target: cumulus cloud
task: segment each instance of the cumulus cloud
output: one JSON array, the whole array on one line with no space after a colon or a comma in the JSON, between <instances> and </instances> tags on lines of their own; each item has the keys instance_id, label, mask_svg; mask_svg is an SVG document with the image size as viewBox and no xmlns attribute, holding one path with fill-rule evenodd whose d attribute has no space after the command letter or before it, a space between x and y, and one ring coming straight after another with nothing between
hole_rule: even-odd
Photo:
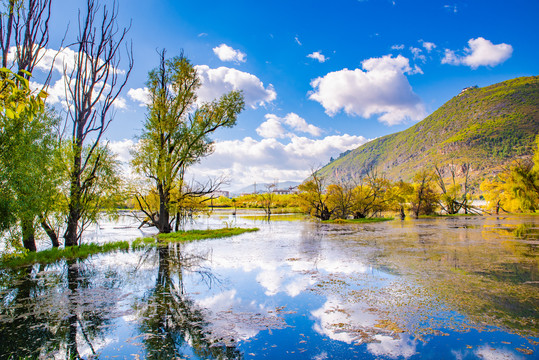
<instances>
[{"instance_id":1,"label":"cumulus cloud","mask_svg":"<svg viewBox=\"0 0 539 360\"><path fill-rule=\"evenodd\" d=\"M150 101L149 91L147 87L143 87L145 88L129 89L129 90L127 94L132 100L139 103L140 104L138 105L143 107L149 105Z\"/></svg>"},{"instance_id":2,"label":"cumulus cloud","mask_svg":"<svg viewBox=\"0 0 539 360\"><path fill-rule=\"evenodd\" d=\"M272 182L276 179L296 181L303 181L310 173L310 167L324 165L331 157L335 157L346 150L353 149L367 142L367 138L345 134L328 136L321 139L311 139L293 135L286 141L280 141L276 138L265 138L259 141L249 137L237 140L218 141L214 145L214 153L190 169L190 173L197 178L227 174L233 184L245 186L254 183Z\"/></svg>"},{"instance_id":3,"label":"cumulus cloud","mask_svg":"<svg viewBox=\"0 0 539 360\"><path fill-rule=\"evenodd\" d=\"M271 114L265 114L266 121L261 124L256 130L259 135L265 138L282 138L286 137L286 131L282 125L281 119L275 115Z\"/></svg>"},{"instance_id":4,"label":"cumulus cloud","mask_svg":"<svg viewBox=\"0 0 539 360\"><path fill-rule=\"evenodd\" d=\"M240 51L241 50L236 50L226 44L222 44L212 49L213 51L218 57L222 61L230 61L238 63L242 62L246 62L246 54Z\"/></svg>"},{"instance_id":5,"label":"cumulus cloud","mask_svg":"<svg viewBox=\"0 0 539 360\"><path fill-rule=\"evenodd\" d=\"M445 55L442 61L443 64L459 65L466 65L474 69L478 68L480 66L495 66L502 63L511 57L513 50L511 45L503 43L495 45L490 41L481 37L468 40L468 47L464 49L464 56L457 55L455 51L449 49L445 49Z\"/></svg>"},{"instance_id":6,"label":"cumulus cloud","mask_svg":"<svg viewBox=\"0 0 539 360\"><path fill-rule=\"evenodd\" d=\"M307 55L307 57L317 60L321 63L323 63L328 60L321 52L317 51Z\"/></svg>"},{"instance_id":7,"label":"cumulus cloud","mask_svg":"<svg viewBox=\"0 0 539 360\"><path fill-rule=\"evenodd\" d=\"M436 44L422 40L420 40L420 42L422 45L427 51L427 52L431 52L435 47L436 49Z\"/></svg>"},{"instance_id":8,"label":"cumulus cloud","mask_svg":"<svg viewBox=\"0 0 539 360\"><path fill-rule=\"evenodd\" d=\"M197 65L195 67L201 80L202 84L197 93L199 102L207 102L215 100L224 94L233 90L239 90L243 91L246 104L252 108L264 105L272 101L276 98L276 93L271 84L267 87L264 87L263 83L254 75L234 69L225 67L220 67L216 69L212 69L205 65ZM149 102L149 94L148 90L145 86L144 88L129 89L128 94L129 98L136 102L141 106L146 106Z\"/></svg>"},{"instance_id":9,"label":"cumulus cloud","mask_svg":"<svg viewBox=\"0 0 539 360\"><path fill-rule=\"evenodd\" d=\"M265 138L283 138L296 136L292 133L287 131L283 125L286 125L291 130L304 133L307 133L314 136L320 136L322 133L322 129L307 123L305 119L294 113L289 113L283 119L273 114L265 114L266 121L261 124L256 130L259 135Z\"/></svg>"},{"instance_id":10,"label":"cumulus cloud","mask_svg":"<svg viewBox=\"0 0 539 360\"><path fill-rule=\"evenodd\" d=\"M422 62L426 62L426 57L421 53L423 52L422 49L418 48L412 46L411 48L410 46L410 51L412 52L414 60L421 60Z\"/></svg>"},{"instance_id":11,"label":"cumulus cloud","mask_svg":"<svg viewBox=\"0 0 539 360\"><path fill-rule=\"evenodd\" d=\"M394 57L387 55L380 58L372 58L362 61L363 70L359 69L352 70L346 69L329 73L312 81L311 85L314 90L310 93L309 98L318 102L324 107L328 115L333 116L343 109L348 115L354 115L368 118L374 115L379 115L378 120L388 125L393 125L401 123L407 120L421 120L426 114L425 106L419 97L413 91L405 74L421 73L421 69L417 67L410 67L409 60L401 55Z\"/></svg>"},{"instance_id":12,"label":"cumulus cloud","mask_svg":"<svg viewBox=\"0 0 539 360\"><path fill-rule=\"evenodd\" d=\"M221 67L213 69L205 65L196 65L195 67L201 80L202 85L198 92L199 100L203 102L211 101L232 90L242 90L244 95L246 104L252 108L264 105L276 99L277 94L271 84L265 87L261 80L253 74L226 67Z\"/></svg>"},{"instance_id":13,"label":"cumulus cloud","mask_svg":"<svg viewBox=\"0 0 539 360\"><path fill-rule=\"evenodd\" d=\"M49 95L46 100L49 105L60 105L65 109L71 106L71 102L69 92L69 85L74 86L75 80L70 78L78 62L94 61L87 55L80 55L75 51L66 47L59 50L45 48L41 48L39 54L40 60L36 65L35 70L47 73L52 70L52 81L45 89ZM93 92L94 99L98 97L101 92L107 93L111 88L110 84L103 81L98 81L95 85ZM120 96L113 102L113 107L117 109L124 109L127 107L125 99ZM113 75L121 77L126 74L126 71L112 66L108 66L108 71ZM40 83L32 80L30 84L32 90L41 90L44 86ZM11 47L7 58L12 62L15 60L15 47ZM98 62L105 70L107 67L100 58ZM39 75L35 78L39 79Z\"/></svg>"}]
</instances>

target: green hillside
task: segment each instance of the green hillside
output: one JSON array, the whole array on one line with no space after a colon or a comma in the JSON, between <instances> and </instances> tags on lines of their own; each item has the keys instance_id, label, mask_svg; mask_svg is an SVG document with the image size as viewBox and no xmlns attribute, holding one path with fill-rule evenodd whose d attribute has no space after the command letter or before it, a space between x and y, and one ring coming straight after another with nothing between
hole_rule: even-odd
<instances>
[{"instance_id":1,"label":"green hillside","mask_svg":"<svg viewBox=\"0 0 539 360\"><path fill-rule=\"evenodd\" d=\"M395 180L402 179L408 181L421 167L438 165L442 167L450 163L459 164L470 163L470 175L477 180L498 170L505 164L518 157L526 157L532 155L534 140L539 131L539 76L514 79L482 88L471 88L460 93L422 121L404 131L379 138L365 144L333 161L320 170L320 174L328 177L329 181L335 182L363 176L369 167L373 167L390 179Z\"/></svg>"}]
</instances>

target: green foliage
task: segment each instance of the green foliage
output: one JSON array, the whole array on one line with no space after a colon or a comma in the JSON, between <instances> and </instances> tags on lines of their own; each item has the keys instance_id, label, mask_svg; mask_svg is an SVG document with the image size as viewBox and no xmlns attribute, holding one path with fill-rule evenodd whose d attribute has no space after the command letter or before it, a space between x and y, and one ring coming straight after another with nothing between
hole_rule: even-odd
<instances>
[{"instance_id":1,"label":"green foliage","mask_svg":"<svg viewBox=\"0 0 539 360\"><path fill-rule=\"evenodd\" d=\"M139 194L138 204L154 225L162 232L170 232L169 214L173 211L171 205L181 203L184 194L197 192L195 190L185 188L184 175L187 168L212 152L213 144L208 136L220 127L234 127L238 115L244 108L243 95L236 90L223 95L220 99L197 106L197 89L202 85L194 67L187 58L181 56L166 60L163 50L159 67L150 72L147 84L150 95L150 103L143 133L133 155L132 164L136 172L151 181L159 199L159 206L157 210L145 209L143 194ZM178 192L177 199L172 199L172 193L175 188Z\"/></svg>"},{"instance_id":2,"label":"green foliage","mask_svg":"<svg viewBox=\"0 0 539 360\"><path fill-rule=\"evenodd\" d=\"M19 225L23 227L22 235L24 244L29 250L35 250L34 235L34 227L37 218L47 211L52 199L56 193L58 184L58 172L54 165L53 159L57 151L54 130L58 120L55 114L50 110L45 109L44 102L47 94L42 91L35 95L31 92L27 79L6 69L0 69L0 217L0 230L5 230L12 226ZM30 74L22 71L25 76Z\"/></svg>"},{"instance_id":3,"label":"green foliage","mask_svg":"<svg viewBox=\"0 0 539 360\"><path fill-rule=\"evenodd\" d=\"M28 252L15 256L4 257L0 262L0 267L8 267L12 268L31 265L36 263L45 264L53 263L60 260L83 259L95 254L102 253L111 252L119 250L125 251L129 250L129 243L126 241L119 241L100 245L92 243L88 244L82 244L77 246L62 248L53 248L37 252Z\"/></svg>"},{"instance_id":4,"label":"green foliage","mask_svg":"<svg viewBox=\"0 0 539 360\"><path fill-rule=\"evenodd\" d=\"M487 208L493 210L498 214L500 210L508 212L534 212L539 209L539 135L536 142L536 149L532 160L516 160L502 172L493 178L484 180L480 186L481 189L487 202Z\"/></svg>"},{"instance_id":5,"label":"green foliage","mask_svg":"<svg viewBox=\"0 0 539 360\"><path fill-rule=\"evenodd\" d=\"M259 230L258 228L233 228L227 227L222 229L202 230L195 230L181 231L169 233L162 233L155 237L137 238L132 244L132 249L135 250L143 249L149 246L160 246L168 243L185 242L207 239L214 239L234 236L249 232L255 232Z\"/></svg>"}]
</instances>

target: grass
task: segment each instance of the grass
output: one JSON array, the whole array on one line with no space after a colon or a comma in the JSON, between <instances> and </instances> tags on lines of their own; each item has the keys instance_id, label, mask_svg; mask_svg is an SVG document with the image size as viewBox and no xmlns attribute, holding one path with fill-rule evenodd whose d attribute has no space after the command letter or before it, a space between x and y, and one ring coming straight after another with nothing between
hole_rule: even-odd
<instances>
[{"instance_id":1,"label":"grass","mask_svg":"<svg viewBox=\"0 0 539 360\"><path fill-rule=\"evenodd\" d=\"M344 223L356 223L360 224L367 223L374 223L388 221L395 219L392 217L377 217L375 218L371 218L351 219L338 219L323 221L325 223L346 224Z\"/></svg>"},{"instance_id":2,"label":"grass","mask_svg":"<svg viewBox=\"0 0 539 360\"><path fill-rule=\"evenodd\" d=\"M223 229L205 230L196 230L182 231L165 234L159 234L157 238L151 237L143 238L139 238L134 241L132 245L132 249L140 249L149 246L157 246L168 243L183 242L206 239L214 239L234 236L249 232L259 231L259 228L221 228Z\"/></svg>"},{"instance_id":3,"label":"grass","mask_svg":"<svg viewBox=\"0 0 539 360\"><path fill-rule=\"evenodd\" d=\"M75 259L83 259L95 254L111 252L119 250L129 251L129 243L126 241L119 241L100 245L92 243L83 245L63 248L53 248L37 252L28 252L21 255L17 255L2 259L0 262L0 268L12 268L31 265L36 263L47 264L53 263L62 259L68 260Z\"/></svg>"},{"instance_id":4,"label":"grass","mask_svg":"<svg viewBox=\"0 0 539 360\"><path fill-rule=\"evenodd\" d=\"M22 254L18 254L0 259L0 268L13 268L32 265L37 263L44 264L50 264L60 260L83 259L95 254L111 252L119 250L126 251L130 249L129 242L125 241L119 241L100 245L94 243L84 244L77 246L62 248L53 248L37 252L29 252ZM137 250L151 246L157 246L174 242L185 242L204 239L229 237L248 232L258 231L258 228L222 228L224 229L206 230L197 230L183 231L167 234L159 234L156 238L152 237L148 238L137 238L131 245L131 250Z\"/></svg>"}]
</instances>

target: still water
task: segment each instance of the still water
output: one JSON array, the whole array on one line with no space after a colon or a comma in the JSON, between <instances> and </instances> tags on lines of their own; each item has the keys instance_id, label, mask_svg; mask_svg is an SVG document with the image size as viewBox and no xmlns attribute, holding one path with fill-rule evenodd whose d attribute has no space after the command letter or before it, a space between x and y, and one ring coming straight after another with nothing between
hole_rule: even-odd
<instances>
[{"instance_id":1,"label":"still water","mask_svg":"<svg viewBox=\"0 0 539 360\"><path fill-rule=\"evenodd\" d=\"M522 216L492 217L464 217L395 221L371 224L321 224L293 215L274 216L270 223L253 214L233 215L222 213L200 218L192 227L206 229L226 226L259 227L260 231L229 238L170 245L165 248L103 254L83 260L0 272L0 359L51 358L204 359L534 359L539 357L539 275L538 264L539 218ZM133 240L142 234L130 219L104 224L88 233L88 241Z\"/></svg>"}]
</instances>

